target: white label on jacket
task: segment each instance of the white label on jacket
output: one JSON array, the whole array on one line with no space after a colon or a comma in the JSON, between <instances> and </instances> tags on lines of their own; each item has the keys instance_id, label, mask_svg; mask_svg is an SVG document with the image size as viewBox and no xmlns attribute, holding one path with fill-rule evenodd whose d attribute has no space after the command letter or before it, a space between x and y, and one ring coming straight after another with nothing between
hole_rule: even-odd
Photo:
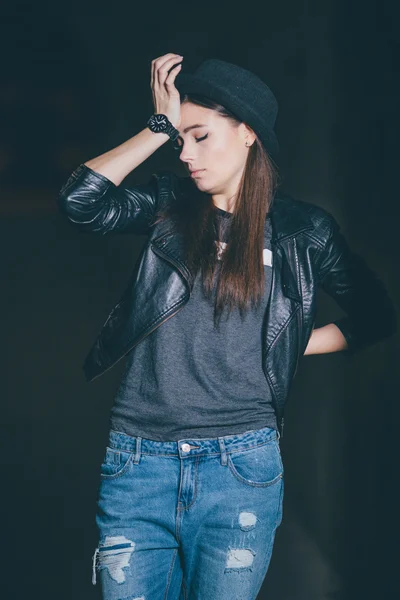
<instances>
[{"instance_id":1,"label":"white label on jacket","mask_svg":"<svg viewBox=\"0 0 400 600\"><path fill-rule=\"evenodd\" d=\"M272 266L272 251L269 249L263 249L263 264L265 265Z\"/></svg>"},{"instance_id":2,"label":"white label on jacket","mask_svg":"<svg viewBox=\"0 0 400 600\"><path fill-rule=\"evenodd\" d=\"M272 251L269 249L265 248L264 250L263 248L263 264L272 267ZM225 242L217 241L217 259L220 260L223 252L226 247L226 243Z\"/></svg>"}]
</instances>

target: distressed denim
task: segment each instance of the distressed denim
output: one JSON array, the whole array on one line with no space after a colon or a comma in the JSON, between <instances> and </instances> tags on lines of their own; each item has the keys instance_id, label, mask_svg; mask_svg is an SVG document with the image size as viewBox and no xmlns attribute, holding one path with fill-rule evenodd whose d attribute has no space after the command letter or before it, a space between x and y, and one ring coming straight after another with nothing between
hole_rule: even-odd
<instances>
[{"instance_id":1,"label":"distressed denim","mask_svg":"<svg viewBox=\"0 0 400 600\"><path fill-rule=\"evenodd\" d=\"M100 472L96 517L99 539L92 558L92 584L101 583L102 600L252 600L256 598L269 567L276 530L282 521L283 507L284 473L277 429L264 428L213 438L194 438L162 442L127 434L111 429Z\"/></svg>"}]
</instances>

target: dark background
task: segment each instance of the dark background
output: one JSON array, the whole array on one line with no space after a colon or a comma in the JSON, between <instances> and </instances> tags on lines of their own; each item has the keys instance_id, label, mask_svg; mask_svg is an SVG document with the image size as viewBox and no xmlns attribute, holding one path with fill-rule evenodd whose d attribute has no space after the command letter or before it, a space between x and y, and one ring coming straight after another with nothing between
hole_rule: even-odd
<instances>
[{"instance_id":1,"label":"dark background","mask_svg":"<svg viewBox=\"0 0 400 600\"><path fill-rule=\"evenodd\" d=\"M0 31L2 67L0 85L0 165L2 268L3 463L2 598L79 600L100 598L99 587L91 584L91 560L97 541L94 517L99 470L108 431L108 417L124 361L88 385L80 367L91 343L128 280L143 239L130 236L84 236L72 228L56 210L56 192L77 165L112 148L139 132L153 111L150 84L150 60L169 52L184 54L183 72L193 70L204 58L220 58L251 69L268 83L280 102L276 130L282 148L279 163L285 191L322 206L334 214L353 249L362 254L384 282L397 308L400 300L398 228L399 51L398 2L381 0L283 0L272 2L137 3L120 0L109 3L72 0L68 3L17 1L3 3ZM392 598L398 596L398 464L397 437L399 418L399 338L398 334L348 359L340 353L303 357L288 402L282 449L286 468L283 524L278 530L271 565L259 597L280 600L300 600ZM183 174L173 151L167 143L124 180L123 185L146 181L153 172L167 168ZM342 314L330 298L321 292L316 326L322 326Z\"/></svg>"}]
</instances>

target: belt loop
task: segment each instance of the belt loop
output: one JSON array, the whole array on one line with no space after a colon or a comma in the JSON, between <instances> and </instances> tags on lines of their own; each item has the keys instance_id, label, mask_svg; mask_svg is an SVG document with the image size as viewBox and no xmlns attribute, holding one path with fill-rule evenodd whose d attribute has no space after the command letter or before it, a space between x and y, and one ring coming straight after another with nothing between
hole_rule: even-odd
<instances>
[{"instance_id":1,"label":"belt loop","mask_svg":"<svg viewBox=\"0 0 400 600\"><path fill-rule=\"evenodd\" d=\"M225 466L227 463L227 456L224 439L223 437L218 437L219 447L220 445L221 457L221 464Z\"/></svg>"},{"instance_id":2,"label":"belt loop","mask_svg":"<svg viewBox=\"0 0 400 600\"><path fill-rule=\"evenodd\" d=\"M136 438L136 451L134 461L135 464L138 464L140 460L141 450L141 445L142 437L138 436Z\"/></svg>"}]
</instances>

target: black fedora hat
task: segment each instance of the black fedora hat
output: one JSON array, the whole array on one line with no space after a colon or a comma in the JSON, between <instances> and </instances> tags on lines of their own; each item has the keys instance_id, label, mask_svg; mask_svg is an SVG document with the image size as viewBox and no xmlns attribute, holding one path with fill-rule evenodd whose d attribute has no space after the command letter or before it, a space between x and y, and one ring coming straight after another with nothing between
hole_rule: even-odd
<instances>
[{"instance_id":1,"label":"black fedora hat","mask_svg":"<svg viewBox=\"0 0 400 600\"><path fill-rule=\"evenodd\" d=\"M219 59L207 59L200 64L192 74L178 73L174 83L181 96L186 93L201 94L221 104L230 111L238 118L250 126L260 139L268 153L275 158L279 151L279 144L273 128L275 124L278 108L277 100L271 90L257 75L246 69Z\"/></svg>"}]
</instances>

